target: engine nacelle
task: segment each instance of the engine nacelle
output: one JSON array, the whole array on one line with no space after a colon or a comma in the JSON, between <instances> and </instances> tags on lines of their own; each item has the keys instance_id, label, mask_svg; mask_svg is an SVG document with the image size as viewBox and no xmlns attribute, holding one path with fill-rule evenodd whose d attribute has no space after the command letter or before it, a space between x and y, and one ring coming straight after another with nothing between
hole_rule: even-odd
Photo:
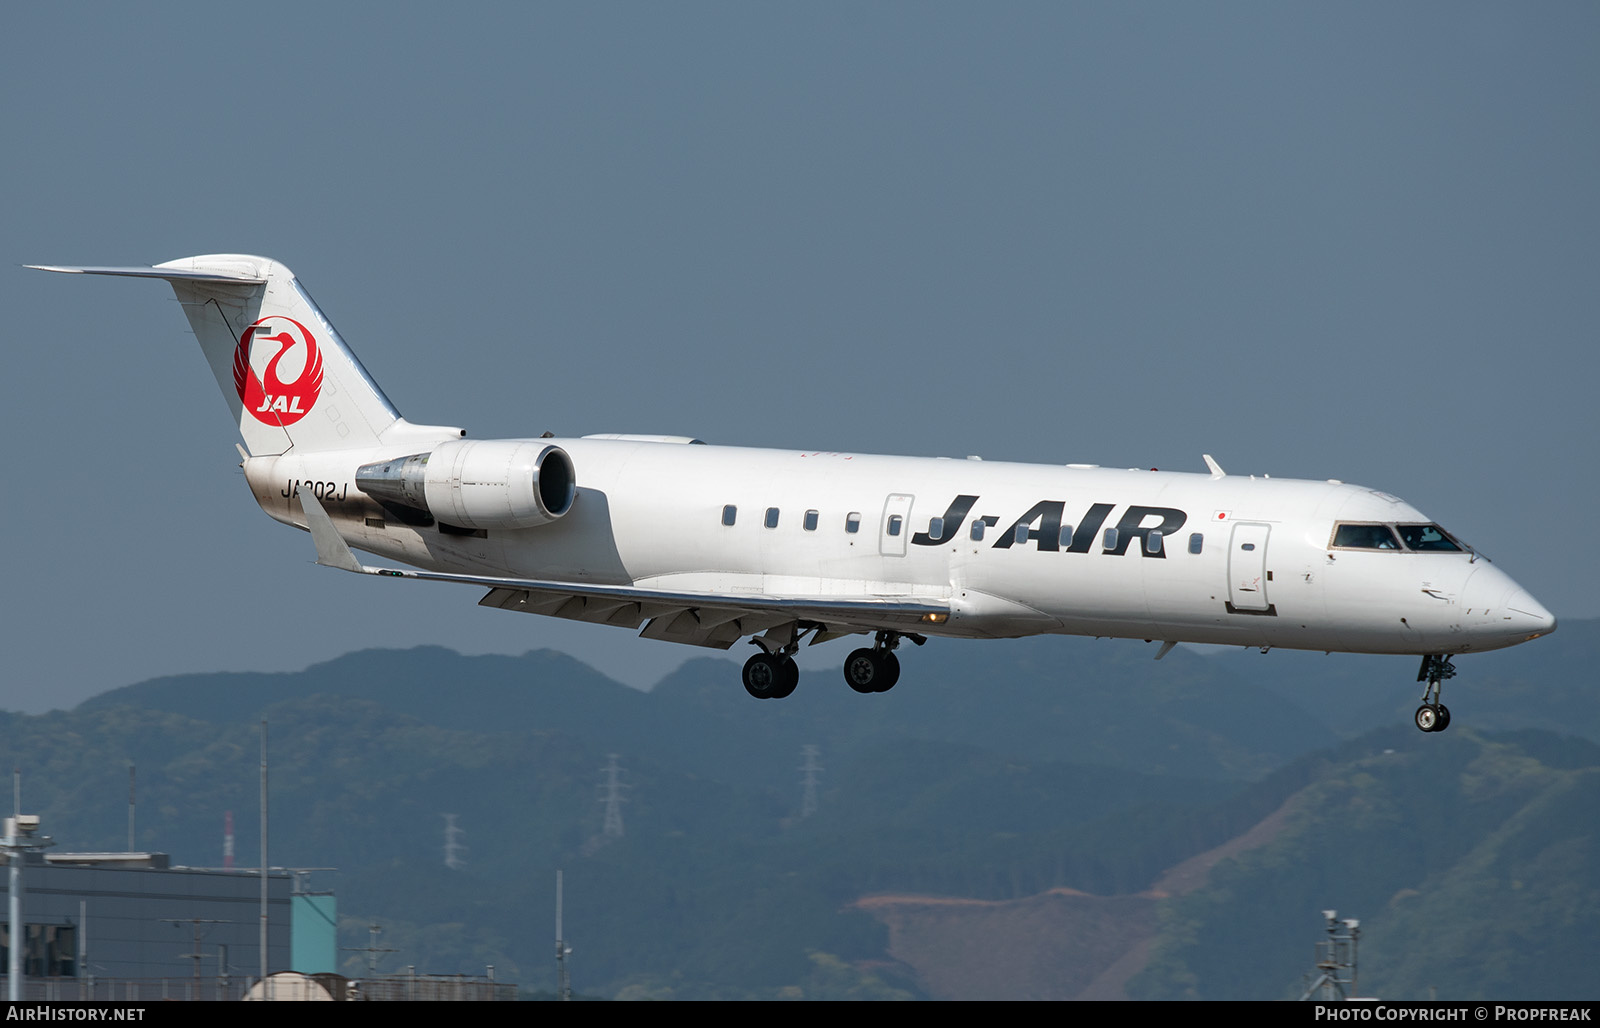
<instances>
[{"instance_id":1,"label":"engine nacelle","mask_svg":"<svg viewBox=\"0 0 1600 1028\"><path fill-rule=\"evenodd\" d=\"M575 474L569 455L559 447L539 440L453 440L441 444L431 452L362 466L355 475L358 488L380 501L425 511L439 522L474 529L528 528L552 522L570 510L575 494Z\"/></svg>"}]
</instances>

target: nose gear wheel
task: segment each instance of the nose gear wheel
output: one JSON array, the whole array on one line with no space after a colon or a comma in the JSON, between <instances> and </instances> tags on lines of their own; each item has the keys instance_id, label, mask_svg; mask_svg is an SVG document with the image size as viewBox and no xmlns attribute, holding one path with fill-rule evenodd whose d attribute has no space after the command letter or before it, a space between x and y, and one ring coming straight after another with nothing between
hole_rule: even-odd
<instances>
[{"instance_id":1,"label":"nose gear wheel","mask_svg":"<svg viewBox=\"0 0 1600 1028\"><path fill-rule=\"evenodd\" d=\"M1415 714L1415 722L1418 728L1425 732L1436 732L1445 730L1448 726L1450 721L1449 709L1441 704L1424 704L1418 708Z\"/></svg>"}]
</instances>

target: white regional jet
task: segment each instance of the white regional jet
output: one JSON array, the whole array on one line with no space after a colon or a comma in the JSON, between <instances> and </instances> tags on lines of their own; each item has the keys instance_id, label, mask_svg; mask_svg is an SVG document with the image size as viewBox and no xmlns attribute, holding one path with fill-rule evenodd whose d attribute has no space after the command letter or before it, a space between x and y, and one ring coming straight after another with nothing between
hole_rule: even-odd
<instances>
[{"instance_id":1,"label":"white regional jet","mask_svg":"<svg viewBox=\"0 0 1600 1028\"><path fill-rule=\"evenodd\" d=\"M719 447L684 437L624 435L471 441L461 429L411 424L402 418L287 267L253 255L206 255L145 267L44 267L40 270L162 279L173 286L243 437L243 470L258 503L273 519L310 531L320 563L361 574L465 583L487 589L480 605L638 629L643 637L725 649L748 635L758 649L743 668L743 685L756 698L784 698L796 688L798 647L858 633L874 639L845 658L844 679L859 693L886 691L899 677L898 644L932 635L988 639L1050 633L1162 640L1158 659L1179 642L1419 655L1424 693L1414 721L1423 732L1443 730L1450 714L1438 697L1456 654L1511 646L1552 632L1556 619L1512 579L1397 496L1345 483L1228 476L1208 454L1205 474ZM370 567L355 559L351 546L424 570Z\"/></svg>"}]
</instances>

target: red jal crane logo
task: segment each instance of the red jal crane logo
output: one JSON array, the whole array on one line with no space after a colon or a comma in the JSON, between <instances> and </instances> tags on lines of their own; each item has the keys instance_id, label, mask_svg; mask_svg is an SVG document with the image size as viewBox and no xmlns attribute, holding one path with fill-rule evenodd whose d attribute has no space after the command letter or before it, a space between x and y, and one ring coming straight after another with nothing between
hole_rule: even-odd
<instances>
[{"instance_id":1,"label":"red jal crane logo","mask_svg":"<svg viewBox=\"0 0 1600 1028\"><path fill-rule=\"evenodd\" d=\"M280 315L263 317L244 331L234 355L234 378L237 391L245 410L262 423L283 427L296 423L312 409L319 396L323 378L322 354L312 333L297 321ZM259 374L252 360L253 344L277 347L271 353Z\"/></svg>"}]
</instances>

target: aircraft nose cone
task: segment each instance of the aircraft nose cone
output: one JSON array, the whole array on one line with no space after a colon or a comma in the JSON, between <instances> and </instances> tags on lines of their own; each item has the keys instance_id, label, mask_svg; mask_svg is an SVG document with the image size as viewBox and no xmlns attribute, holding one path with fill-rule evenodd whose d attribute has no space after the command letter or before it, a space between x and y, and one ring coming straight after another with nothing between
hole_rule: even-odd
<instances>
[{"instance_id":1,"label":"aircraft nose cone","mask_svg":"<svg viewBox=\"0 0 1600 1028\"><path fill-rule=\"evenodd\" d=\"M1469 579L1464 590L1463 603L1476 621L1476 631L1484 644L1491 647L1515 645L1552 632L1556 626L1556 618L1526 590L1504 573L1491 566L1479 568Z\"/></svg>"},{"instance_id":2,"label":"aircraft nose cone","mask_svg":"<svg viewBox=\"0 0 1600 1028\"><path fill-rule=\"evenodd\" d=\"M1556 618L1524 589L1518 588L1504 601L1506 609L1513 613L1520 627L1527 627L1530 637L1547 634L1554 631L1557 625Z\"/></svg>"}]
</instances>

